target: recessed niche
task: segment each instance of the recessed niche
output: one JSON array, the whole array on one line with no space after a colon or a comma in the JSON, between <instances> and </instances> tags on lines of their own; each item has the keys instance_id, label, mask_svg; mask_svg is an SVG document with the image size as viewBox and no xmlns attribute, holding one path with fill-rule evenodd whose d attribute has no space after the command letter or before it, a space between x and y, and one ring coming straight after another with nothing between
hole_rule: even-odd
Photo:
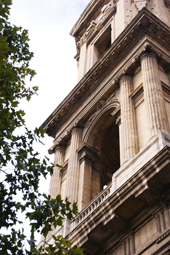
<instances>
[{"instance_id":1,"label":"recessed niche","mask_svg":"<svg viewBox=\"0 0 170 255\"><path fill-rule=\"evenodd\" d=\"M95 55L95 59L96 61L101 58L103 54L108 50L111 45L111 26L109 26L103 33L100 37L96 42L94 45L95 47L94 46Z\"/></svg>"}]
</instances>

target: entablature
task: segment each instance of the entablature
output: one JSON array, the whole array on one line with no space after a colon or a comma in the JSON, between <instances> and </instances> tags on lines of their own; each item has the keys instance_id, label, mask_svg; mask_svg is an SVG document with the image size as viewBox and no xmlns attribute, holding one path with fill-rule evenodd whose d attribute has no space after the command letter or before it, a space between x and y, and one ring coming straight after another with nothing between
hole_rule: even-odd
<instances>
[{"instance_id":1,"label":"entablature","mask_svg":"<svg viewBox=\"0 0 170 255\"><path fill-rule=\"evenodd\" d=\"M64 132L70 132L72 126L79 124L83 116L80 115L73 118L70 118L76 112L83 100L86 100L92 93L95 90L101 86L101 82L110 83L110 93L113 93L117 87L120 76L126 73L128 74L132 74L139 64L140 54L148 48L156 52L160 63L167 73L170 69L169 45L170 47L170 28L144 8L126 28L122 34L120 35L103 56L89 71L80 81L77 85L65 99L47 119L43 124L43 127L47 129L47 134L53 137L56 137L56 132L60 130L61 127L69 118L71 119L71 124L67 125ZM89 115L87 114L83 124L84 124L93 112L90 109ZM61 139L64 134L62 130L57 139ZM112 74L113 70L115 70L114 75ZM160 36L162 40L159 40ZM160 43L162 47L159 47ZM127 58L127 52L129 52ZM98 99L102 100L102 97Z\"/></svg>"}]
</instances>

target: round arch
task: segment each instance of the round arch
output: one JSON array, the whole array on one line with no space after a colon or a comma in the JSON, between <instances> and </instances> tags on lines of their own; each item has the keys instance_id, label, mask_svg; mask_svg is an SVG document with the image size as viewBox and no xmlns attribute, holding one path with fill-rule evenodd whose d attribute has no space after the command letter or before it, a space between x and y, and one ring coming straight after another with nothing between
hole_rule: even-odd
<instances>
[{"instance_id":1,"label":"round arch","mask_svg":"<svg viewBox=\"0 0 170 255\"><path fill-rule=\"evenodd\" d=\"M116 124L116 113L120 110L120 105L118 101L115 101L108 104L102 105L101 109L97 111L92 115L88 121L83 134L83 141L89 144L93 147L98 150L98 154L102 159L103 165L101 166L100 179L101 185L100 183L101 188L106 185L110 182L113 174L120 166L119 140L119 128Z\"/></svg>"},{"instance_id":2,"label":"round arch","mask_svg":"<svg viewBox=\"0 0 170 255\"><path fill-rule=\"evenodd\" d=\"M86 126L83 133L83 142L86 142L92 145L93 147L93 142L95 138L96 132L95 134L94 129L96 130L100 130L101 126L100 124L104 125L102 128L103 131L105 127L106 129L111 123L115 122L116 118L116 116L110 114L113 112L119 109L120 107L120 103L117 101L113 101L115 102L112 102L103 106L100 110L96 111L89 119L86 124ZM107 122L106 120L107 118Z\"/></svg>"}]
</instances>

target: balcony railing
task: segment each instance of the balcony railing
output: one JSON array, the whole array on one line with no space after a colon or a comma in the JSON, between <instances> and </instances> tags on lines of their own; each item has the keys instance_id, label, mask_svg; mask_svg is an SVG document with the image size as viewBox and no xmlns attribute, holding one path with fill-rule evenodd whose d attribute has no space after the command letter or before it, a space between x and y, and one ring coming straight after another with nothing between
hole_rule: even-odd
<instances>
[{"instance_id":1,"label":"balcony railing","mask_svg":"<svg viewBox=\"0 0 170 255\"><path fill-rule=\"evenodd\" d=\"M111 187L112 183L111 183L104 189L93 199L88 204L80 213L80 214L73 219L70 223L72 224L70 226L71 230L72 230L82 222L96 209L110 196Z\"/></svg>"}]
</instances>

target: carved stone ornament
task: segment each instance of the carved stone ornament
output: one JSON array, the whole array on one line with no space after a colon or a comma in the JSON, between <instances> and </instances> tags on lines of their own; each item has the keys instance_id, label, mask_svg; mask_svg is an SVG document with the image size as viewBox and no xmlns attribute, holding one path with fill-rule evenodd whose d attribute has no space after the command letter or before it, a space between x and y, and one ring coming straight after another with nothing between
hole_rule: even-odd
<instances>
[{"instance_id":1,"label":"carved stone ornament","mask_svg":"<svg viewBox=\"0 0 170 255\"><path fill-rule=\"evenodd\" d=\"M87 160L91 162L92 164L94 162L94 158L93 155L92 155L89 153L84 151L81 155L80 154L79 160L81 164L83 160Z\"/></svg>"},{"instance_id":2,"label":"carved stone ornament","mask_svg":"<svg viewBox=\"0 0 170 255\"><path fill-rule=\"evenodd\" d=\"M91 21L90 25L87 29L86 31L86 35L88 35L89 32L95 28L96 24L97 23L93 20L94 21Z\"/></svg>"},{"instance_id":3,"label":"carved stone ornament","mask_svg":"<svg viewBox=\"0 0 170 255\"><path fill-rule=\"evenodd\" d=\"M146 7L147 1L148 0L134 0L134 3L137 8L139 11L144 7Z\"/></svg>"},{"instance_id":4,"label":"carved stone ornament","mask_svg":"<svg viewBox=\"0 0 170 255\"><path fill-rule=\"evenodd\" d=\"M92 21L91 22L84 35L84 36L87 40L93 33L94 31L95 33L96 27L96 23L94 20Z\"/></svg>"},{"instance_id":5,"label":"carved stone ornament","mask_svg":"<svg viewBox=\"0 0 170 255\"><path fill-rule=\"evenodd\" d=\"M112 4L110 3L105 5L104 5L101 10L102 13L104 13L108 11L112 6Z\"/></svg>"},{"instance_id":6,"label":"carved stone ornament","mask_svg":"<svg viewBox=\"0 0 170 255\"><path fill-rule=\"evenodd\" d=\"M107 103L113 102L116 101L120 101L119 96L120 98L120 89L118 89L107 99Z\"/></svg>"},{"instance_id":7,"label":"carved stone ornament","mask_svg":"<svg viewBox=\"0 0 170 255\"><path fill-rule=\"evenodd\" d=\"M104 100L101 100L97 102L96 109L97 111L101 110L106 103Z\"/></svg>"},{"instance_id":8,"label":"carved stone ornament","mask_svg":"<svg viewBox=\"0 0 170 255\"><path fill-rule=\"evenodd\" d=\"M101 100L97 102L96 107L96 112L92 114L88 120L87 121L85 125L86 128L92 121L96 116L98 113L103 107L104 105L105 107L106 102L103 100Z\"/></svg>"},{"instance_id":9,"label":"carved stone ornament","mask_svg":"<svg viewBox=\"0 0 170 255\"><path fill-rule=\"evenodd\" d=\"M164 0L165 5L169 10L170 8L170 0Z\"/></svg>"},{"instance_id":10,"label":"carved stone ornament","mask_svg":"<svg viewBox=\"0 0 170 255\"><path fill-rule=\"evenodd\" d=\"M116 5L115 1L111 1L111 2L103 6L101 10L101 16L99 20L98 19L98 24L103 22L106 17L107 17L108 13L111 13L109 12L113 10L116 11Z\"/></svg>"},{"instance_id":11,"label":"carved stone ornament","mask_svg":"<svg viewBox=\"0 0 170 255\"><path fill-rule=\"evenodd\" d=\"M116 125L120 125L121 123L121 116L118 116L115 123Z\"/></svg>"}]
</instances>

